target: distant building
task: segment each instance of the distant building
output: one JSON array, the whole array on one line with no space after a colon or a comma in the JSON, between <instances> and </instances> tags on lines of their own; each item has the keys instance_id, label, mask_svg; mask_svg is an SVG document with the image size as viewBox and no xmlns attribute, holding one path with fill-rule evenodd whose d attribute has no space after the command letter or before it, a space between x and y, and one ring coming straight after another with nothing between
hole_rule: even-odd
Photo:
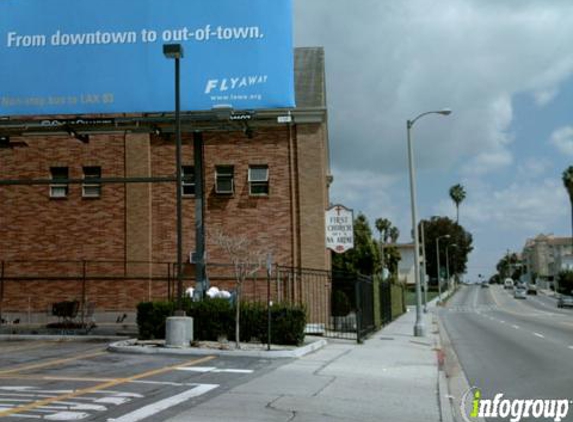
<instances>
[{"instance_id":1,"label":"distant building","mask_svg":"<svg viewBox=\"0 0 573 422\"><path fill-rule=\"evenodd\" d=\"M572 239L569 237L557 237L552 234L545 235L541 234L533 238L527 240L522 252L522 258L525 268L524 281L529 282L536 280L541 288L548 288L554 282L555 278L561 270L573 269L573 250Z\"/></svg>"},{"instance_id":2,"label":"distant building","mask_svg":"<svg viewBox=\"0 0 573 422\"><path fill-rule=\"evenodd\" d=\"M399 251L401 259L398 264L398 281L406 285L415 285L415 276L414 247L414 243L392 243L385 245L388 246L395 247Z\"/></svg>"}]
</instances>

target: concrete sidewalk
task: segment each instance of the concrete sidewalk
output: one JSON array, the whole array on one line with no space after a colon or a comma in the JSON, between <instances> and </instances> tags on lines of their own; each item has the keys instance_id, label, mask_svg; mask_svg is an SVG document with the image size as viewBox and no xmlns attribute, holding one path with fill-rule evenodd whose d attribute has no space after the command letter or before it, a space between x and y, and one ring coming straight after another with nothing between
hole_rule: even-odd
<instances>
[{"instance_id":1,"label":"concrete sidewalk","mask_svg":"<svg viewBox=\"0 0 573 422\"><path fill-rule=\"evenodd\" d=\"M427 335L423 338L412 337L415 313L412 308L408 313L370 337L363 345L347 342L329 340L328 346L316 352L282 366L271 372L230 390L167 421L172 422L202 421L232 422L247 421L316 422L337 420L362 422L387 420L395 422L442 421L438 393L439 375L436 348L438 344L437 326L433 320L433 313L423 314Z\"/></svg>"}]
</instances>

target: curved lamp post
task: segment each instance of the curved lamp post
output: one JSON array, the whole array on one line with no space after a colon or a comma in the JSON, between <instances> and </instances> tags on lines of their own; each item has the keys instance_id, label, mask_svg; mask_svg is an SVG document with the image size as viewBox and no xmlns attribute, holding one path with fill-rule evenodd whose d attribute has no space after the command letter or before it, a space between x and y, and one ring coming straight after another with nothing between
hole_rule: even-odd
<instances>
[{"instance_id":1,"label":"curved lamp post","mask_svg":"<svg viewBox=\"0 0 573 422\"><path fill-rule=\"evenodd\" d=\"M448 234L444 235L443 235L436 238L436 250L437 268L437 272L438 294L438 303L441 303L441 287L440 272L440 268L439 247L439 240L442 239L449 239L451 236Z\"/></svg>"},{"instance_id":2,"label":"curved lamp post","mask_svg":"<svg viewBox=\"0 0 573 422\"><path fill-rule=\"evenodd\" d=\"M411 129L417 120L429 114L438 114L446 116L452 113L450 109L444 109L437 111L431 111L420 114L412 120L407 120L407 132L408 152L409 166L410 188L411 203L412 223L412 230L414 234L414 255L416 295L416 321L414 327L414 336L421 337L425 335L425 332L422 320L422 304L421 297L420 276L419 239L417 227L417 223L418 219L417 215L415 174L413 156L413 151L411 139Z\"/></svg>"}]
</instances>

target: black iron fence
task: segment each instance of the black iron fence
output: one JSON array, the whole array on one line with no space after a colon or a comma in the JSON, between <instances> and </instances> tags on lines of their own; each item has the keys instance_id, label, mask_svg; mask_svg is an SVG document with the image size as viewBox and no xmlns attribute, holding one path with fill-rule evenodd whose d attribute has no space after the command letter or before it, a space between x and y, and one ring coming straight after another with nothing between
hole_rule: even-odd
<instances>
[{"instance_id":1,"label":"black iron fence","mask_svg":"<svg viewBox=\"0 0 573 422\"><path fill-rule=\"evenodd\" d=\"M175 264L170 262L125 261L0 261L0 315L3 321L19 320L23 323L38 323L55 320L54 304L66 301L77 303L77 316L83 322L97 314L100 319L108 315L109 322L113 322L118 315L135 311L136 304L143 301L173 300L176 294ZM250 272L241 287L241 300L267 303L286 303L303 305L307 312L307 334L361 341L379 326L379 321L384 325L393 319L393 303L390 283L376 283L372 278L354 274L280 266L274 266L271 272L261 269ZM237 286L234 269L231 265L210 263L206 270L210 285L235 293ZM184 291L195 286L194 269L188 265L184 269Z\"/></svg>"}]
</instances>

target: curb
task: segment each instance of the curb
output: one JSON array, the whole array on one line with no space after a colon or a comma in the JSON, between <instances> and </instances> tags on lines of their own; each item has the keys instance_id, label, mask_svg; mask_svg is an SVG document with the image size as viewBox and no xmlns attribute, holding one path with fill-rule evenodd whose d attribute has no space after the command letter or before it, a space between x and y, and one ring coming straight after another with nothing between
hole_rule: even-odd
<instances>
[{"instance_id":1,"label":"curb","mask_svg":"<svg viewBox=\"0 0 573 422\"><path fill-rule=\"evenodd\" d=\"M44 335L22 334L0 334L0 341L28 341L32 340L51 341L82 341L105 342L111 342L116 341L119 339L127 339L127 337L110 336L84 335Z\"/></svg>"},{"instance_id":2,"label":"curb","mask_svg":"<svg viewBox=\"0 0 573 422\"><path fill-rule=\"evenodd\" d=\"M291 350L252 351L242 350L226 350L210 349L188 348L153 348L142 346L135 346L137 339L129 339L112 343L108 346L107 350L116 353L133 354L156 355L189 356L202 356L207 355L262 358L274 359L289 358L299 358L322 348L328 344L325 339L320 339L301 347Z\"/></svg>"}]
</instances>

